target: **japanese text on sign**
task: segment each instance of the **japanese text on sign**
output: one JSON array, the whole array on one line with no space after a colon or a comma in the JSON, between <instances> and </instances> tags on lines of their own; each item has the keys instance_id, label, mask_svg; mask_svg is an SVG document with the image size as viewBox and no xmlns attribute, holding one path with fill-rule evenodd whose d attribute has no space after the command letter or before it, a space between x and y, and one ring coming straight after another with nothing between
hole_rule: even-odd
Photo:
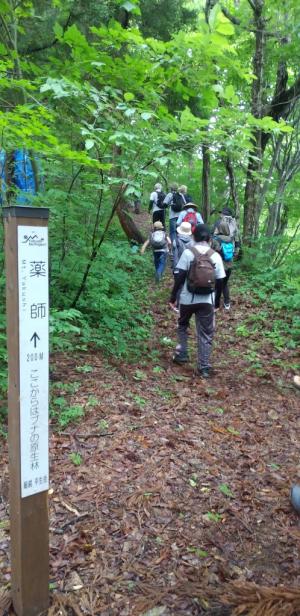
<instances>
[{"instance_id":1,"label":"japanese text on sign","mask_svg":"<svg viewBox=\"0 0 300 616\"><path fill-rule=\"evenodd\" d=\"M21 463L21 496L25 497L48 489L49 484L48 463L48 381L49 359L48 325L49 311L48 288L48 231L46 227L40 227L18 226L18 268L19 290L19 340L20 362L20 423Z\"/></svg>"}]
</instances>

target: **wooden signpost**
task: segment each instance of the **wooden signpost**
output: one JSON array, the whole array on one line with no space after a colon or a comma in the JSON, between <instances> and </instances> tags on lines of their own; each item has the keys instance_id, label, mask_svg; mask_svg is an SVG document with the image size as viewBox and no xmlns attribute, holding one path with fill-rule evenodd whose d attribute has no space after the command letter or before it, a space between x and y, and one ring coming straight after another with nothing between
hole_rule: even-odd
<instances>
[{"instance_id":1,"label":"wooden signpost","mask_svg":"<svg viewBox=\"0 0 300 616\"><path fill-rule=\"evenodd\" d=\"M11 558L12 595L14 610L18 616L35 616L48 609L49 593L49 548L48 503L49 473L48 466L48 401L49 379L49 338L48 329L49 309L48 286L48 209L42 208L17 206L3 208L5 232L7 329L8 365L8 433L9 455Z\"/></svg>"}]
</instances>

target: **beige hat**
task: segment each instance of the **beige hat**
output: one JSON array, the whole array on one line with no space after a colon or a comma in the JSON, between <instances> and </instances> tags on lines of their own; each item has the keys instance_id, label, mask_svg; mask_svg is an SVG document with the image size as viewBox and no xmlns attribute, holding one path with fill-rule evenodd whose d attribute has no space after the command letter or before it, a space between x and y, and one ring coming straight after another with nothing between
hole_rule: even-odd
<instances>
[{"instance_id":1,"label":"beige hat","mask_svg":"<svg viewBox=\"0 0 300 616\"><path fill-rule=\"evenodd\" d=\"M162 222L160 221L156 221L155 223L154 221L153 227L156 229L162 229L164 228Z\"/></svg>"},{"instance_id":2,"label":"beige hat","mask_svg":"<svg viewBox=\"0 0 300 616\"><path fill-rule=\"evenodd\" d=\"M191 223L187 222L188 221L184 222L184 220L177 229L177 233L181 235L191 236L192 234L192 228Z\"/></svg>"}]
</instances>

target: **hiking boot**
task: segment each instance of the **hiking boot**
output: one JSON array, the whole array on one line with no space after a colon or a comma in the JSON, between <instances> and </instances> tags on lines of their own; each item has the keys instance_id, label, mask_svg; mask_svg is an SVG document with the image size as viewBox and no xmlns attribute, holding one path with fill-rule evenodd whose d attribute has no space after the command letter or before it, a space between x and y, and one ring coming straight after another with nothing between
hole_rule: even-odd
<instances>
[{"instance_id":1,"label":"hiking boot","mask_svg":"<svg viewBox=\"0 0 300 616\"><path fill-rule=\"evenodd\" d=\"M230 304L228 303L229 304L224 304L224 309L228 311L230 310Z\"/></svg>"},{"instance_id":2,"label":"hiking boot","mask_svg":"<svg viewBox=\"0 0 300 616\"><path fill-rule=\"evenodd\" d=\"M205 379L209 378L210 374L209 368L200 368L202 369L198 369L198 375Z\"/></svg>"},{"instance_id":3,"label":"hiking boot","mask_svg":"<svg viewBox=\"0 0 300 616\"><path fill-rule=\"evenodd\" d=\"M175 353L173 357L173 362L180 365L180 364L184 364L184 363L188 362L188 357L189 356L178 353Z\"/></svg>"}]
</instances>

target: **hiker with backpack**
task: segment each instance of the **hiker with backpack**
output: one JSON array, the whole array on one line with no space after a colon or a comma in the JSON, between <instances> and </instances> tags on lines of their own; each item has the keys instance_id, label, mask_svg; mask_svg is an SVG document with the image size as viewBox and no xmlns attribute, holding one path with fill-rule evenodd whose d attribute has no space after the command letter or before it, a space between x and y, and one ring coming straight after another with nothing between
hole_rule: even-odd
<instances>
[{"instance_id":1,"label":"hiker with backpack","mask_svg":"<svg viewBox=\"0 0 300 616\"><path fill-rule=\"evenodd\" d=\"M176 237L172 243L173 253L173 269L175 269L180 258L184 250L190 246L194 245L192 234L192 228L191 224L187 221L188 222L182 222L177 228Z\"/></svg>"},{"instance_id":2,"label":"hiker with backpack","mask_svg":"<svg viewBox=\"0 0 300 616\"><path fill-rule=\"evenodd\" d=\"M178 188L178 184L174 183L171 186L171 190L166 196L164 200L164 204L166 207L170 206L169 214L170 236L172 243L176 238L176 228L178 224L178 217L184 206L187 202L192 200L189 195L187 201L187 188L184 184Z\"/></svg>"},{"instance_id":3,"label":"hiker with backpack","mask_svg":"<svg viewBox=\"0 0 300 616\"><path fill-rule=\"evenodd\" d=\"M228 311L230 310L230 298L228 282L233 268L233 261L235 250L234 239L230 232L229 224L223 219L214 230L212 246L220 255L222 259L226 275L222 282L222 286L218 287L215 298L215 311L219 310L222 293L224 298L224 309Z\"/></svg>"},{"instance_id":4,"label":"hiker with backpack","mask_svg":"<svg viewBox=\"0 0 300 616\"><path fill-rule=\"evenodd\" d=\"M177 220L177 225L180 226L182 222L189 222L192 228L192 232L193 232L197 224L203 224L203 220L201 214L197 211L198 209L197 205L191 202L189 202L184 205L183 209L180 213Z\"/></svg>"},{"instance_id":5,"label":"hiker with backpack","mask_svg":"<svg viewBox=\"0 0 300 616\"><path fill-rule=\"evenodd\" d=\"M156 221L160 221L165 226L165 208L164 201L166 196L164 192L162 191L162 187L160 183L156 183L154 187L154 191L151 193L149 203L149 213L153 212L152 213L152 219L153 225Z\"/></svg>"},{"instance_id":6,"label":"hiker with backpack","mask_svg":"<svg viewBox=\"0 0 300 616\"><path fill-rule=\"evenodd\" d=\"M175 276L174 283L170 299L170 308L175 309L178 289L183 285L180 297L180 312L177 331L178 343L173 360L176 364L185 364L188 360L188 329L191 318L195 314L197 337L197 366L198 374L204 378L208 378L210 374L210 358L214 333L214 292L222 283L225 273L221 256L210 247L211 234L208 226L204 224L198 224L193 232L194 246L184 250L174 271Z\"/></svg>"},{"instance_id":7,"label":"hiker with backpack","mask_svg":"<svg viewBox=\"0 0 300 616\"><path fill-rule=\"evenodd\" d=\"M173 254L173 274L176 269L177 264L184 250L194 245L194 242L192 234L192 225L188 222L182 222L180 226L177 229L176 239L172 242ZM176 300L176 307L174 308L175 312L179 312L179 306L180 294L182 289L182 285L177 291Z\"/></svg>"},{"instance_id":8,"label":"hiker with backpack","mask_svg":"<svg viewBox=\"0 0 300 616\"><path fill-rule=\"evenodd\" d=\"M230 233L234 243L234 257L238 257L239 253L241 249L241 240L237 222L233 212L230 207L225 207L219 212L220 216L216 222L213 229L213 234L215 233L215 229L219 226L220 223L227 223L229 227Z\"/></svg>"},{"instance_id":9,"label":"hiker with backpack","mask_svg":"<svg viewBox=\"0 0 300 616\"><path fill-rule=\"evenodd\" d=\"M155 221L153 225L153 229L150 234L148 239L144 243L141 249L141 254L145 254L144 253L148 246L152 247L155 270L155 277L156 283L160 281L164 272L166 266L168 253L169 251L169 246L171 246L171 241L169 237L166 233L163 225L161 221Z\"/></svg>"},{"instance_id":10,"label":"hiker with backpack","mask_svg":"<svg viewBox=\"0 0 300 616\"><path fill-rule=\"evenodd\" d=\"M193 202L192 196L188 194L186 185L182 185L178 187L178 192L181 196L182 202L183 200L183 205L190 202Z\"/></svg>"}]
</instances>

